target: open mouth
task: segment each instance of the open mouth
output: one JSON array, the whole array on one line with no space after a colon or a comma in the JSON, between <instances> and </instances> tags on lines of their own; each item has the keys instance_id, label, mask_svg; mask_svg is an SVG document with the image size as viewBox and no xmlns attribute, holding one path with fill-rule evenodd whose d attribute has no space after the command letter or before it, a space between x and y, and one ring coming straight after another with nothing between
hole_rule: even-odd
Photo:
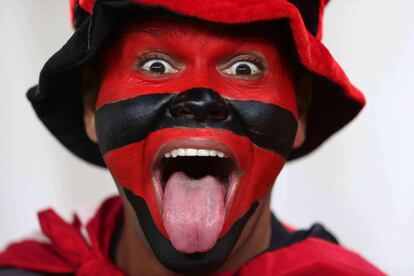
<instances>
[{"instance_id":1,"label":"open mouth","mask_svg":"<svg viewBox=\"0 0 414 276\"><path fill-rule=\"evenodd\" d=\"M174 247L182 253L189 253L204 252L212 248L216 242L224 224L224 220L232 201L240 176L240 171L233 153L226 145L215 141L205 140L182 140L171 142L161 148L154 160L152 170L155 189L157 198L163 218L165 228Z\"/></svg>"},{"instance_id":2,"label":"open mouth","mask_svg":"<svg viewBox=\"0 0 414 276\"><path fill-rule=\"evenodd\" d=\"M183 173L191 179L198 180L202 179L207 176L211 176L218 180L223 186L225 190L225 199L226 211L230 205L240 177L240 169L232 151L226 146L220 143L206 141L201 143L197 141L175 141L164 146L158 153L154 160L152 168L152 173L158 202L161 208L162 206L163 193L166 185L173 174L179 172ZM192 147L182 147L184 144Z\"/></svg>"}]
</instances>

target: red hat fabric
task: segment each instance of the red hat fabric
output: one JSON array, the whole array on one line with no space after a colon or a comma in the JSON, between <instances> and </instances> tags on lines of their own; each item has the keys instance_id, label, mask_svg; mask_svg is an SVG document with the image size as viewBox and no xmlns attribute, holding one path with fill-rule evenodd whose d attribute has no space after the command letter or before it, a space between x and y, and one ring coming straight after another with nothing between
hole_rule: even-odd
<instances>
[{"instance_id":1,"label":"red hat fabric","mask_svg":"<svg viewBox=\"0 0 414 276\"><path fill-rule=\"evenodd\" d=\"M300 65L314 75L313 96L307 117L307 132L304 144L291 153L289 160L293 160L310 152L316 148L334 133L353 119L366 103L361 92L351 84L344 72L321 42L322 34L322 16L328 0L244 0L240 1L228 0L213 1L191 0L70 0L72 22L76 31L70 39L45 65L41 72L38 85L29 90L28 97L39 117L53 134L71 151L88 162L104 166L98 146L87 138L83 124L81 98L81 75L80 70L84 65L93 60L106 40L110 39L110 34L116 26L119 19L125 12L134 14L143 13L149 9L162 9L181 15L217 23L234 24L281 20L286 21L291 35L292 45Z\"/></svg>"}]
</instances>

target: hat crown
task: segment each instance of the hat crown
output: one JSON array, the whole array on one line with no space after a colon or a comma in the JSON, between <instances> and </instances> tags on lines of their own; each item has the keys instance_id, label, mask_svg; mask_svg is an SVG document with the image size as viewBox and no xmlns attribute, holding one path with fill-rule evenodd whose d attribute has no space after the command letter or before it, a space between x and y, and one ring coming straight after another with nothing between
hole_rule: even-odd
<instances>
[{"instance_id":1,"label":"hat crown","mask_svg":"<svg viewBox=\"0 0 414 276\"><path fill-rule=\"evenodd\" d=\"M270 1L256 0L224 1L183 0L179 1L174 4L170 3L175 1L171 0L167 2L162 0L130 0L130 2L134 2L138 4L156 5L162 7L164 6L171 10L180 14L180 5L198 7L199 12L197 17L203 17L203 13L207 14L212 11L229 10L232 6L247 5L251 6L258 5L264 5ZM323 11L329 0L272 0L274 6L277 1L280 4L284 4L288 3L293 4L300 13L303 22L309 32L314 36L320 39L321 36ZM72 24L76 30L90 14L92 14L95 3L101 0L70 0L70 8ZM197 15L189 13L188 15ZM230 24L235 22L226 22Z\"/></svg>"}]
</instances>

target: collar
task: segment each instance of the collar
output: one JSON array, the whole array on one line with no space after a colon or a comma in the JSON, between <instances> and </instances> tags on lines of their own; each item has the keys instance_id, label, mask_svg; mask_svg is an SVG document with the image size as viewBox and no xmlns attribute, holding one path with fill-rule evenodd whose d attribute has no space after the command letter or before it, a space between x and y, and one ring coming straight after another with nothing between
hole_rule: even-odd
<instances>
[{"instance_id":1,"label":"collar","mask_svg":"<svg viewBox=\"0 0 414 276\"><path fill-rule=\"evenodd\" d=\"M121 199L117 196L105 200L93 217L85 226L81 223L79 218L76 214L73 222L69 223L65 221L50 209L39 213L39 220L42 232L46 239L45 241L36 241L32 239L28 239L9 245L4 252L0 252L0 267L14 267L26 270L39 271L50 273L63 274L115 276L125 275L115 265L113 261L122 226L123 209ZM337 244L335 237L331 234L320 224L313 225L310 229L295 231L283 225L272 213L271 218L272 232L270 246L236 271L219 275L234 275L256 260L270 252L275 252L310 238L320 239Z\"/></svg>"}]
</instances>

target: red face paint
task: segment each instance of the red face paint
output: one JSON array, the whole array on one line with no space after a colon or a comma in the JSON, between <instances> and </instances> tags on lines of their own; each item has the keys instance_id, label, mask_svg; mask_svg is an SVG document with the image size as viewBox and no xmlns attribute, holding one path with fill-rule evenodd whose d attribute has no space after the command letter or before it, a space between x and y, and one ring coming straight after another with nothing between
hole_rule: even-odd
<instances>
[{"instance_id":1,"label":"red face paint","mask_svg":"<svg viewBox=\"0 0 414 276\"><path fill-rule=\"evenodd\" d=\"M266 195L284 164L286 155L291 148L296 128L295 119L297 112L294 82L290 71L274 41L264 36L246 35L240 36L216 26L199 23L193 24L172 20L152 20L144 23L136 22L128 25L123 29L119 41L110 47L104 56L102 80L97 102L97 118L98 140L106 163L116 182L144 200L155 224L164 237L169 238L176 249L183 253L205 252L213 248L218 238L226 235L231 227L251 208L252 204ZM224 154L234 162L226 192L219 187L220 181L208 178L196 184L179 174L171 174L165 188L161 183L161 160L166 157L173 158L182 149L192 149L184 154L191 155L196 149L198 154ZM214 97L223 99L229 111L228 117L211 116L209 123L184 112L178 117L172 113L171 103L177 94L208 98ZM289 123L275 121L274 111L287 116ZM200 202L209 197L213 200L224 201L223 205ZM198 244L191 239L197 235L205 239ZM279 141L284 141L284 150L280 149ZM212 227L208 230L203 230L207 225ZM187 195L189 199L179 199Z\"/></svg>"},{"instance_id":2,"label":"red face paint","mask_svg":"<svg viewBox=\"0 0 414 276\"><path fill-rule=\"evenodd\" d=\"M293 77L286 62L277 48L275 41L268 37L250 35L238 36L233 34L229 35L220 31L218 27L211 27L201 24L191 26L185 23L167 21L149 22L130 24L125 27L120 39L105 53L102 80L96 107L98 109L105 104L146 94L165 93L178 93L194 87L207 87L219 92L223 97L232 99L245 100L257 100L262 102L275 104L284 108L297 115L296 97ZM246 80L225 76L216 68L222 63L237 55L250 52L266 60L264 76L257 80ZM143 74L136 68L139 61L139 56L147 52L159 52L166 53L177 61L180 61L185 68L178 73L163 77L156 78Z\"/></svg>"}]
</instances>

